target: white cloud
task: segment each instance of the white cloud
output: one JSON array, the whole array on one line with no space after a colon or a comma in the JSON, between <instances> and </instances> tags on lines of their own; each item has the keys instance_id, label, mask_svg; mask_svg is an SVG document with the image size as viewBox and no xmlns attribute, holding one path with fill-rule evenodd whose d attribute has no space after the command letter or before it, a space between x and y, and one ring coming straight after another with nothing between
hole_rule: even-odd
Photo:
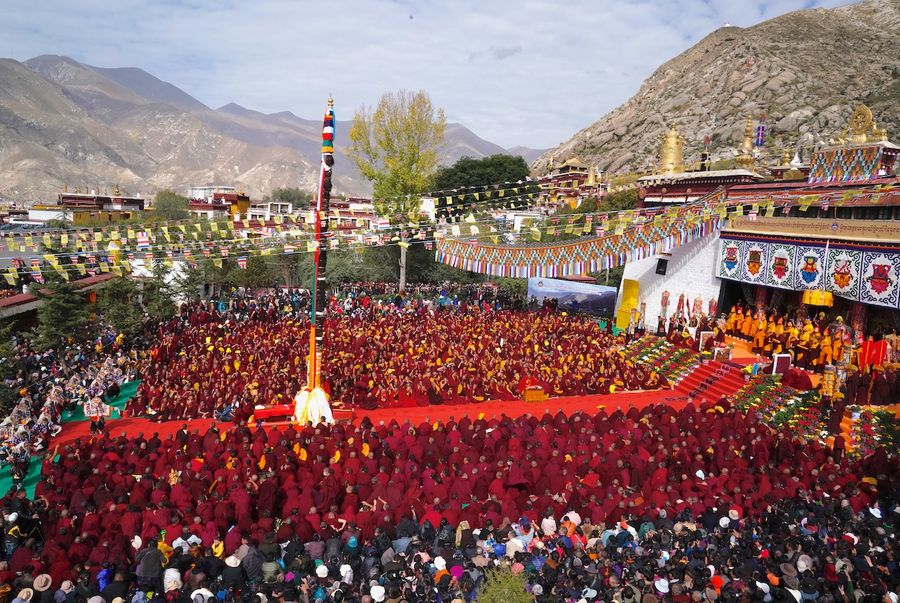
<instances>
[{"instance_id":1,"label":"white cloud","mask_svg":"<svg viewBox=\"0 0 900 603\"><path fill-rule=\"evenodd\" d=\"M452 120L462 122L483 137L503 145L553 146L627 99L656 67L727 22L743 27L810 4L809 0L573 0L563 3L550 0L334 0L316 3L305 0L47 0L5 0L0 25L0 53L22 60L41 54L62 54L103 67L136 66L169 81L214 108L232 101L265 112L288 110L305 117L319 117L328 94L334 94L339 119L348 119L359 105L374 103L386 91L402 88L427 90ZM836 6L842 0L815 0L814 6Z\"/></svg>"}]
</instances>

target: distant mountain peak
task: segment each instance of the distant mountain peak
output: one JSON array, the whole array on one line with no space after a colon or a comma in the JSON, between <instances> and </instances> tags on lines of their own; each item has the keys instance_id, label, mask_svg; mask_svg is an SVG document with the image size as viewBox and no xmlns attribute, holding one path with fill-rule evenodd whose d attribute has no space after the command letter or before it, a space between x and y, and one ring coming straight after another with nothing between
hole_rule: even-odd
<instances>
[{"instance_id":1,"label":"distant mountain peak","mask_svg":"<svg viewBox=\"0 0 900 603\"><path fill-rule=\"evenodd\" d=\"M685 138L684 157L688 164L699 161L705 138L709 137L713 160L731 159L731 150L739 145L747 118L755 123L764 114L769 154L779 157L784 150L808 152L820 141L841 132L854 107L863 102L871 108L880 127L886 127L890 139L900 139L900 56L896 51L896 41L900 36L900 4L895 0L866 0L833 9L814 9L791 12L750 27L719 27L692 47L661 65L640 87L634 96L532 163L534 171L545 172L551 161L558 163L575 156L610 173L649 170L656 165L660 138L673 123Z\"/></svg>"},{"instance_id":2,"label":"distant mountain peak","mask_svg":"<svg viewBox=\"0 0 900 603\"><path fill-rule=\"evenodd\" d=\"M107 68L92 66L86 66L103 75L151 102L164 104L190 111L209 110L207 106L198 100L172 84L156 77L140 68L132 67L123 67Z\"/></svg>"},{"instance_id":3,"label":"distant mountain peak","mask_svg":"<svg viewBox=\"0 0 900 603\"><path fill-rule=\"evenodd\" d=\"M289 111L266 114L232 102L214 110L173 85L137 67L108 68L89 66L67 56L41 55L23 63L0 60L0 164L0 195L28 201L52 199L66 185L88 184L99 189L119 183L124 189L149 195L162 188L185 190L193 184L213 181L234 184L258 199L278 186L314 187L321 153L321 116L306 120ZM448 166L464 155L476 158L508 151L483 139L461 124L449 123L441 163ZM340 167L335 176L336 191L353 195L369 194L370 186L343 156L343 148L338 148ZM350 126L349 120L336 124L343 132Z\"/></svg>"},{"instance_id":4,"label":"distant mountain peak","mask_svg":"<svg viewBox=\"0 0 900 603\"><path fill-rule=\"evenodd\" d=\"M230 113L238 115L242 115L254 112L246 108L239 104L234 102L231 102L215 110L221 112Z\"/></svg>"}]
</instances>

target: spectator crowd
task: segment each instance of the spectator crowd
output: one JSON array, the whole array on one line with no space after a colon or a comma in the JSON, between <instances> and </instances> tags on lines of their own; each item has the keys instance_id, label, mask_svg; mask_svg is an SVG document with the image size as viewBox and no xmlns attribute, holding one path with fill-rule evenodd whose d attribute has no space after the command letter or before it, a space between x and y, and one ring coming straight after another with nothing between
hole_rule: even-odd
<instances>
[{"instance_id":1,"label":"spectator crowd","mask_svg":"<svg viewBox=\"0 0 900 603\"><path fill-rule=\"evenodd\" d=\"M757 419L734 410L724 401L677 411L662 405L626 412L450 421L433 425L400 423L298 428L191 432L186 427L171 436L103 437L66 446L46 460L35 504L11 493L3 500L7 561L0 577L18 601L74 601L91 603L253 601L472 601L495 569L517 578L534 601L894 601L900 580L897 558L897 462L882 449L863 461L838 458L820 443L770 429Z\"/></svg>"}]
</instances>

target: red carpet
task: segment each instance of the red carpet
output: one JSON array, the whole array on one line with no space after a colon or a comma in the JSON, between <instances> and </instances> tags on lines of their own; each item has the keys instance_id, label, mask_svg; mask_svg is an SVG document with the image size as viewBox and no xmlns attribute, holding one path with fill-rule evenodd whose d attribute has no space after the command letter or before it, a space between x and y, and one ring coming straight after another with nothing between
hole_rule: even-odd
<instances>
[{"instance_id":1,"label":"red carpet","mask_svg":"<svg viewBox=\"0 0 900 603\"><path fill-rule=\"evenodd\" d=\"M357 412L356 423L367 415L376 423L381 421L388 422L395 419L399 422L410 421L416 424L423 422L445 421L451 418L458 419L464 416L475 418L483 412L487 418L503 415L516 416L527 414L542 414L546 411L554 413L560 410L567 414L581 411L593 413L602 405L609 414L619 409L626 410L632 407L642 408L648 405L662 403L678 408L686 406L687 397L677 390L656 390L654 391L624 392L602 395L553 398L537 403L526 403L520 400L486 402L461 405L437 405L433 406L395 409L391 408ZM162 438L175 433L183 423L179 421L157 423L143 418L126 418L107 421L107 433L114 438L124 433L131 438L141 433L148 438L155 432ZM90 437L89 421L65 424L61 433L52 441L51 446L65 446L82 437ZM214 421L210 419L195 419L187 422L191 430L197 429L203 434ZM224 426L229 429L233 423L219 423L220 429Z\"/></svg>"},{"instance_id":2,"label":"red carpet","mask_svg":"<svg viewBox=\"0 0 900 603\"><path fill-rule=\"evenodd\" d=\"M676 386L675 391L683 396L699 400L705 398L709 401L715 401L724 396L730 396L747 383L743 373L733 366L719 362L711 362L706 365L701 365L684 379Z\"/></svg>"}]
</instances>

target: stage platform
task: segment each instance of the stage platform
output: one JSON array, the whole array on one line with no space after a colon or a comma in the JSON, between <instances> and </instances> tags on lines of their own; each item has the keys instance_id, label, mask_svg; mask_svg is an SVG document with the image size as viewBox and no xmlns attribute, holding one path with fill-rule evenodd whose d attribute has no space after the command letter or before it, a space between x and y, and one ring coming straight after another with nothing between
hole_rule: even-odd
<instances>
[{"instance_id":1,"label":"stage platform","mask_svg":"<svg viewBox=\"0 0 900 603\"><path fill-rule=\"evenodd\" d=\"M730 336L726 336L726 343L733 346L731 362L743 366L751 365L757 361L770 362L768 359L760 359L760 357L752 352L752 343L748 341ZM807 370L814 388L817 387L821 379L821 375Z\"/></svg>"}]
</instances>

